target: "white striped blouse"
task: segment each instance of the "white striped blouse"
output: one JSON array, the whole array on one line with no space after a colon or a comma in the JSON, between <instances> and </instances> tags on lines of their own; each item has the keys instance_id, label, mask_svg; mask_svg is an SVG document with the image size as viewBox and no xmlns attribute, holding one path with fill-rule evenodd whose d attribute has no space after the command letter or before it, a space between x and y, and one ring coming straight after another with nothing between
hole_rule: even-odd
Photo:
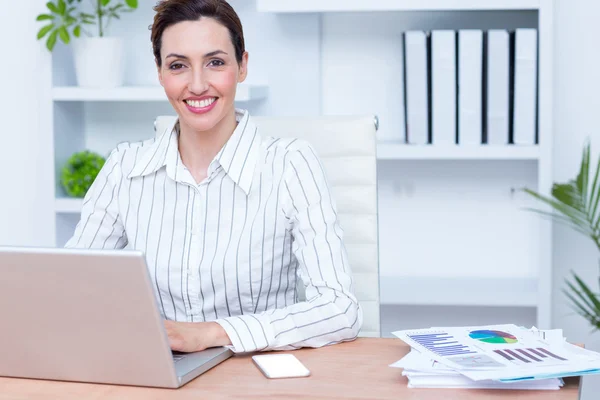
<instances>
[{"instance_id":1,"label":"white striped blouse","mask_svg":"<svg viewBox=\"0 0 600 400\"><path fill-rule=\"evenodd\" d=\"M143 251L162 315L165 319L188 322L215 321L228 333L234 352L292 349L302 347L318 347L356 338L362 323L362 311L353 292L353 281L333 200L321 162L312 147L303 140L262 137L246 110L236 110L237 128L209 166L206 179L198 185L182 163L178 149L178 130L175 125L166 130L160 137L142 142L121 144L114 149L85 197L80 220L66 248L127 248ZM305 286L306 301L299 301L297 287L300 282Z\"/></svg>"}]
</instances>

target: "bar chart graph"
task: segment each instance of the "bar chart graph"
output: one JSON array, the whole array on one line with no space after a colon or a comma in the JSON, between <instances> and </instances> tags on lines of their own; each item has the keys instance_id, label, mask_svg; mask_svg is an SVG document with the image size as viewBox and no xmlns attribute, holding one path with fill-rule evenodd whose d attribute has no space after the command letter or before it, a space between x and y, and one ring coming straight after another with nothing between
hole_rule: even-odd
<instances>
[{"instance_id":1,"label":"bar chart graph","mask_svg":"<svg viewBox=\"0 0 600 400\"><path fill-rule=\"evenodd\" d=\"M434 333L409 335L409 337L427 349L435 353L436 354L444 357L468 354L475 354L478 352L466 345L462 344L451 335L444 332Z\"/></svg>"},{"instance_id":2,"label":"bar chart graph","mask_svg":"<svg viewBox=\"0 0 600 400\"><path fill-rule=\"evenodd\" d=\"M494 352L507 360L517 364L547 363L550 362L554 363L557 361L568 361L568 360L555 354L544 348L539 347L537 348L527 348L505 349L499 350L501 349L494 350Z\"/></svg>"}]
</instances>

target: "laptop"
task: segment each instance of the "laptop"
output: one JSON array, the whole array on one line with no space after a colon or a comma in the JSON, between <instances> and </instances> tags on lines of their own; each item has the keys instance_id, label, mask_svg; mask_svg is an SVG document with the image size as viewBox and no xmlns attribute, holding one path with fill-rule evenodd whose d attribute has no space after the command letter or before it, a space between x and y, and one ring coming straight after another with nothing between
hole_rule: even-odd
<instances>
[{"instance_id":1,"label":"laptop","mask_svg":"<svg viewBox=\"0 0 600 400\"><path fill-rule=\"evenodd\" d=\"M171 350L142 252L125 250L86 250L0 247L0 315L2 319L0 331L0 376L54 380L169 388L178 388L232 356L230 349L220 347L194 353L175 353Z\"/></svg>"}]
</instances>

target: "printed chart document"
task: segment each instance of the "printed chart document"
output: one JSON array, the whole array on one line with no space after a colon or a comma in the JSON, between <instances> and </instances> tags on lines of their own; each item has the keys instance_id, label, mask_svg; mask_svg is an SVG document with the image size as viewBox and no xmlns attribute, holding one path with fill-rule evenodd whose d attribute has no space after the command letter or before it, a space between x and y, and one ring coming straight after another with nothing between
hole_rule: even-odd
<instances>
[{"instance_id":1,"label":"printed chart document","mask_svg":"<svg viewBox=\"0 0 600 400\"><path fill-rule=\"evenodd\" d=\"M600 354L571 345L565 342L559 343L547 340L541 335L516 325L507 324L476 327L452 327L397 331L392 333L402 340L423 356L440 364L474 381L492 380L504 382L555 378L600 373Z\"/></svg>"}]
</instances>

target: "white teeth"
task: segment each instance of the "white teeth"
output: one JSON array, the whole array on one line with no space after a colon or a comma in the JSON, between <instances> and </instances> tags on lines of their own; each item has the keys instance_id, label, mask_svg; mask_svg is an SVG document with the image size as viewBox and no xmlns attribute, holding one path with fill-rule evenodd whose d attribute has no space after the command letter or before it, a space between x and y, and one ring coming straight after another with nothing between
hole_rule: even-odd
<instances>
[{"instance_id":1,"label":"white teeth","mask_svg":"<svg viewBox=\"0 0 600 400\"><path fill-rule=\"evenodd\" d=\"M209 106L217 99L215 98L211 98L209 99L205 99L200 101L196 100L186 100L186 103L191 106L195 108L204 108Z\"/></svg>"}]
</instances>

